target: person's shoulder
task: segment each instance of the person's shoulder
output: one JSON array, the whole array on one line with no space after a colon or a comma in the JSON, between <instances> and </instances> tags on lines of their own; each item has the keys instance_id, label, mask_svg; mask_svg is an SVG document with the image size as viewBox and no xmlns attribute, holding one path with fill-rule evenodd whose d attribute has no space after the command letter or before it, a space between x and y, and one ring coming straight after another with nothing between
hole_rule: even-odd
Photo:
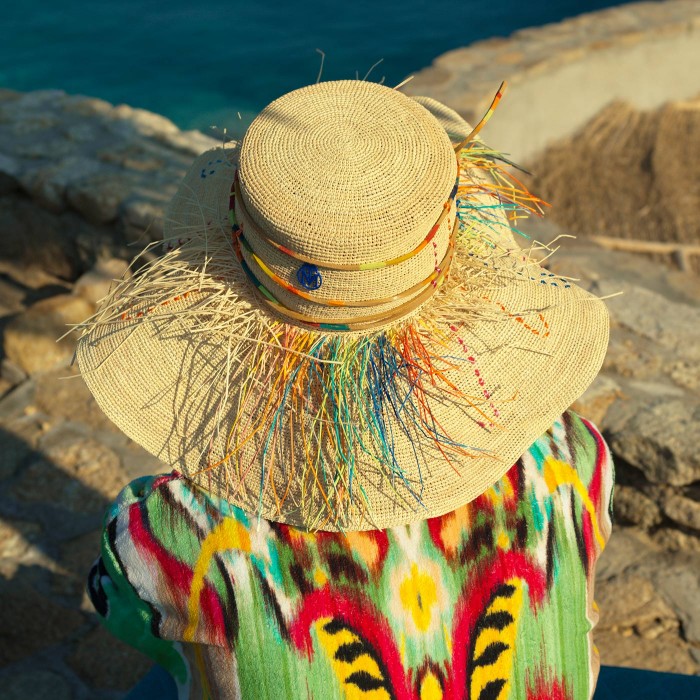
<instances>
[{"instance_id":1,"label":"person's shoulder","mask_svg":"<svg viewBox=\"0 0 700 700\"><path fill-rule=\"evenodd\" d=\"M168 474L140 477L127 484L107 511L104 523L104 529L115 548L125 556L133 550L142 550L145 545L158 552L178 552L182 556L186 548L191 554L208 537L219 532L224 521L229 528L237 523L243 530L248 528L249 518L241 509L206 491L178 472L174 471Z\"/></svg>"},{"instance_id":2,"label":"person's shoulder","mask_svg":"<svg viewBox=\"0 0 700 700\"><path fill-rule=\"evenodd\" d=\"M588 481L597 469L612 469L612 462L609 448L599 428L590 420L569 409L556 419L547 431L533 443L529 451L541 462L554 459L568 464L577 471L582 481Z\"/></svg>"},{"instance_id":3,"label":"person's shoulder","mask_svg":"<svg viewBox=\"0 0 700 700\"><path fill-rule=\"evenodd\" d=\"M172 473L142 476L135 479L125 485L114 500L109 506L105 514L105 524L109 523L131 507L137 503L141 503L150 498L155 494L157 495L164 485L171 483L179 478L177 471Z\"/></svg>"},{"instance_id":4,"label":"person's shoulder","mask_svg":"<svg viewBox=\"0 0 700 700\"><path fill-rule=\"evenodd\" d=\"M592 530L600 550L604 547L612 529L612 505L615 475L615 470L611 452L599 428L590 420L569 409L562 414L546 432L530 449L531 463L535 464L547 487L546 492L553 495L570 493L581 509L591 520Z\"/></svg>"}]
</instances>

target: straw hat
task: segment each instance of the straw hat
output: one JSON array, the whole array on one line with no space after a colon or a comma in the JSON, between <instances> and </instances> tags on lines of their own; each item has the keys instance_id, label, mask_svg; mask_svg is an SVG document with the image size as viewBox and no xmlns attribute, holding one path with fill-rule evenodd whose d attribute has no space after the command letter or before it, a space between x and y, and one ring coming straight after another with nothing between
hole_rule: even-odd
<instances>
[{"instance_id":1,"label":"straw hat","mask_svg":"<svg viewBox=\"0 0 700 700\"><path fill-rule=\"evenodd\" d=\"M354 531L389 527L451 512L489 488L588 386L602 365L610 325L604 303L564 278L554 277L514 242L509 221L540 209L540 201L507 175L501 155L487 148L455 112L429 98L410 98L389 87L361 80L318 83L286 94L266 107L250 126L241 143L215 149L194 160L166 214L165 253L111 291L94 318L84 324L77 354L82 374L103 410L126 434L188 478L253 515L309 529Z\"/></svg>"}]
</instances>

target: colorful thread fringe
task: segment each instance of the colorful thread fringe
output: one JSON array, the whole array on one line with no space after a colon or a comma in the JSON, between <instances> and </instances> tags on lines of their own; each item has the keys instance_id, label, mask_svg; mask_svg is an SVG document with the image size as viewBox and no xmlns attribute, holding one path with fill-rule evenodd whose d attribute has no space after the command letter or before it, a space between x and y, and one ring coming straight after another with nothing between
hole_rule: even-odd
<instances>
[{"instance_id":1,"label":"colorful thread fringe","mask_svg":"<svg viewBox=\"0 0 700 700\"><path fill-rule=\"evenodd\" d=\"M449 378L466 363L473 372L474 356L450 357L445 349L455 330L478 318L499 318L499 310L483 301L483 286L539 264L525 251L514 251L502 243L498 210L504 211L512 223L529 214L541 214L543 203L499 165L503 157L475 140L461 150L455 254L448 278L419 312L375 332L329 334L284 322L261 308L233 251L228 220L207 221L178 235L180 244L117 286L96 316L82 326L86 334L95 325L141 323L156 309L159 319L189 317L190 335L218 336L229 349L227 370L220 379L223 394L239 408L231 426L216 426L228 434L225 454L208 454L208 461L189 477L224 469L230 495L243 486L250 467L257 459L261 466L258 516L262 516L263 496L268 490L281 514L292 483L300 480L302 505L318 491L325 506L311 516L310 529L323 528L330 521L342 531L343 513L351 504L371 515L371 505L355 470L358 456L369 457L386 471L394 488L403 487L419 507L424 484L419 453L413 446L419 484L416 488L406 479L407 465L398 462L388 418L393 417L409 440L421 439L433 443L447 461L478 453L472 446L460 444L447 435L431 409L430 393L468 407L479 415L479 425L500 429L493 395L485 389L483 396L466 396ZM277 458L283 443L303 445L304 461L277 465L287 483L275 484ZM170 310L169 301L193 294L192 307ZM244 450L255 438L260 446L252 457L243 460ZM491 177L488 183L472 177L476 170ZM488 195L489 204L476 203L474 195ZM204 445L212 436L201 436Z\"/></svg>"}]
</instances>

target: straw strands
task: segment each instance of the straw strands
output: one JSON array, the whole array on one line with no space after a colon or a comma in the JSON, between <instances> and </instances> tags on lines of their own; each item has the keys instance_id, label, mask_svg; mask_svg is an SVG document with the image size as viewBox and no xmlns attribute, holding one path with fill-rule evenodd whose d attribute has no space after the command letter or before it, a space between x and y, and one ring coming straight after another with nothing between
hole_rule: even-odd
<instances>
[{"instance_id":1,"label":"straw strands","mask_svg":"<svg viewBox=\"0 0 700 700\"><path fill-rule=\"evenodd\" d=\"M430 299L409 315L378 330L359 332L322 332L289 323L262 306L236 258L229 218L202 210L200 224L174 228L178 237L164 241L168 251L116 286L95 316L80 326L85 337L98 327L128 328L155 319L173 333L181 332L226 347L226 361L211 378L225 387L218 416L235 414L234 421L218 420L198 473L224 469L232 492L244 482L252 460L261 461L260 505L266 488L272 489L280 513L292 483L313 484L322 491L326 506L308 526L322 528L329 522L342 520L343 503L357 504L371 512L364 490L353 481L358 454L370 458L385 470L394 489L404 487L420 504L423 476L415 488L405 479L406 464L395 455L396 436L388 426L391 415L406 436L431 441L447 461L456 456L474 456L479 450L454 440L442 427L431 409L434 401L468 405L498 430L499 426L486 398L462 393L450 378L474 357L450 355L455 331L476 319L499 319L504 312L484 301L484 290L496 287L536 266L532 253L515 247L502 214L513 224L527 214L541 215L544 203L532 195L498 163L507 160L475 140L461 150L455 252L448 277ZM299 442L305 454L301 464L285 464L286 484L267 483L281 441ZM421 455L413 446L413 459L420 475ZM201 386L195 392L205 394L211 387ZM223 434L225 450L216 449ZM251 457L250 444L260 445Z\"/></svg>"}]
</instances>

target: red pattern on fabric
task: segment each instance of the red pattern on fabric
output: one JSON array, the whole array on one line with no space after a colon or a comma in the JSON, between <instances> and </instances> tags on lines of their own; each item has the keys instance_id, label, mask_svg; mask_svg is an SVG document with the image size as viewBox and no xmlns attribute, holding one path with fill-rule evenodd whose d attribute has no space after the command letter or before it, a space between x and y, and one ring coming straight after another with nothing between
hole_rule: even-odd
<instances>
[{"instance_id":1,"label":"red pattern on fabric","mask_svg":"<svg viewBox=\"0 0 700 700\"><path fill-rule=\"evenodd\" d=\"M573 700L573 696L569 694L564 683L557 678L551 681L546 680L544 676L540 673L535 678L534 687L528 683L527 700Z\"/></svg>"},{"instance_id":2,"label":"red pattern on fabric","mask_svg":"<svg viewBox=\"0 0 700 700\"><path fill-rule=\"evenodd\" d=\"M358 596L350 596L326 586L305 597L303 604L290 628L291 640L298 649L305 652L310 659L313 653L310 630L313 623L320 618L329 617L341 620L346 623L377 652L384 666L395 700L413 700L398 650L395 643L389 622L374 606Z\"/></svg>"},{"instance_id":3,"label":"red pattern on fabric","mask_svg":"<svg viewBox=\"0 0 700 700\"><path fill-rule=\"evenodd\" d=\"M509 579L517 577L522 579L528 584L530 605L534 608L543 598L546 590L546 573L528 556L518 552L501 552L480 571L477 577L466 584L457 602L452 635L453 641L453 650L452 667L444 700L468 700L468 654L471 648L472 636L477 620L488 604L491 596L496 587Z\"/></svg>"},{"instance_id":4,"label":"red pattern on fabric","mask_svg":"<svg viewBox=\"0 0 700 700\"><path fill-rule=\"evenodd\" d=\"M174 556L152 535L146 524L142 504L136 503L129 506L128 521L128 527L130 535L141 555L146 559L153 559L162 570L169 584L174 584L181 599L186 600L189 593L193 575L192 569Z\"/></svg>"}]
</instances>

